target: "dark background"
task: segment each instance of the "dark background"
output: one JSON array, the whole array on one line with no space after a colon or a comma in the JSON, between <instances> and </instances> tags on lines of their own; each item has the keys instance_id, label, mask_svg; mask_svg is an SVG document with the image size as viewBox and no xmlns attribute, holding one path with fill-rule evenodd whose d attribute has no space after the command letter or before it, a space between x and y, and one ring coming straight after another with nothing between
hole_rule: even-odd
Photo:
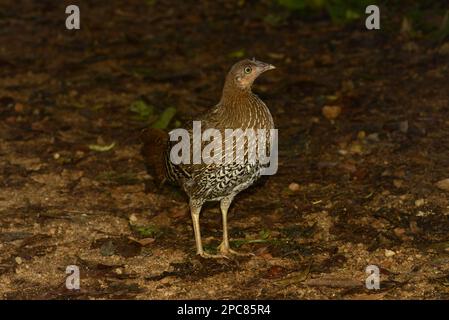
<instances>
[{"instance_id":1,"label":"dark background","mask_svg":"<svg viewBox=\"0 0 449 320\"><path fill-rule=\"evenodd\" d=\"M410 298L447 299L449 275L449 179L449 100L449 5L444 1L385 1L381 3L381 30L368 31L365 27L365 1L161 1L2 1L0 5L0 297L7 299L41 298L50 299L88 298L167 299L215 298L224 299L363 299ZM229 219L232 246L256 256L227 261L205 261L194 257L194 241L186 198L179 190L167 187L158 189L146 173L140 153L139 132L148 125L171 129L206 111L218 101L226 72L235 61L253 56L278 68L258 79L253 90L268 104L279 130L280 155L278 173L238 196L231 209ZM210 205L203 213L201 223L205 248L213 253L221 238L221 219L217 205ZM381 268L381 291L365 290L366 266L374 263ZM70 291L65 288L66 265L79 265L81 272L81 291ZM81 12L81 30L65 29L65 7L70 4L78 4Z\"/></svg>"}]
</instances>

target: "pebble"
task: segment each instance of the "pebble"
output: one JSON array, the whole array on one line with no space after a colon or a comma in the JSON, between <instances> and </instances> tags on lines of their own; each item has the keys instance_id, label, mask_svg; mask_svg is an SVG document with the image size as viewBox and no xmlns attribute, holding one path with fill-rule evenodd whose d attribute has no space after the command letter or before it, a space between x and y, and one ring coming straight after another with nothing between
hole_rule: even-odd
<instances>
[{"instance_id":1,"label":"pebble","mask_svg":"<svg viewBox=\"0 0 449 320\"><path fill-rule=\"evenodd\" d=\"M368 140L374 142L378 142L380 141L379 134L377 133L371 133L373 134L369 134L366 138Z\"/></svg>"},{"instance_id":2,"label":"pebble","mask_svg":"<svg viewBox=\"0 0 449 320\"><path fill-rule=\"evenodd\" d=\"M339 117L341 113L342 109L340 106L325 106L322 108L322 112L323 116L330 120L333 120Z\"/></svg>"},{"instance_id":3,"label":"pebble","mask_svg":"<svg viewBox=\"0 0 449 320\"><path fill-rule=\"evenodd\" d=\"M295 192L299 191L300 189L300 185L297 183L290 183L288 187L290 191Z\"/></svg>"},{"instance_id":4,"label":"pebble","mask_svg":"<svg viewBox=\"0 0 449 320\"><path fill-rule=\"evenodd\" d=\"M135 214L131 214L129 218L129 221L132 222L137 222L138 219Z\"/></svg>"},{"instance_id":5,"label":"pebble","mask_svg":"<svg viewBox=\"0 0 449 320\"><path fill-rule=\"evenodd\" d=\"M363 148L361 144L357 143L352 143L354 144L351 144L350 148L350 152L353 154L362 154L363 152Z\"/></svg>"},{"instance_id":6,"label":"pebble","mask_svg":"<svg viewBox=\"0 0 449 320\"><path fill-rule=\"evenodd\" d=\"M419 217L424 217L429 215L429 214L428 212L418 211L419 212L415 215Z\"/></svg>"},{"instance_id":7,"label":"pebble","mask_svg":"<svg viewBox=\"0 0 449 320\"><path fill-rule=\"evenodd\" d=\"M25 109L23 104L19 103L16 103L14 107L15 112L20 113L22 113L24 110Z\"/></svg>"},{"instance_id":8,"label":"pebble","mask_svg":"<svg viewBox=\"0 0 449 320\"><path fill-rule=\"evenodd\" d=\"M385 256L387 257L391 257L395 255L397 253L391 250L386 249L385 252Z\"/></svg>"},{"instance_id":9,"label":"pebble","mask_svg":"<svg viewBox=\"0 0 449 320\"><path fill-rule=\"evenodd\" d=\"M407 133L409 128L409 124L408 121L401 121L399 124L399 128L402 133Z\"/></svg>"},{"instance_id":10,"label":"pebble","mask_svg":"<svg viewBox=\"0 0 449 320\"><path fill-rule=\"evenodd\" d=\"M423 199L419 199L415 201L415 205L416 207L420 207L425 204L425 200Z\"/></svg>"},{"instance_id":11,"label":"pebble","mask_svg":"<svg viewBox=\"0 0 449 320\"><path fill-rule=\"evenodd\" d=\"M449 178L445 179L444 179L437 182L436 185L438 188L442 190L449 191Z\"/></svg>"},{"instance_id":12,"label":"pebble","mask_svg":"<svg viewBox=\"0 0 449 320\"><path fill-rule=\"evenodd\" d=\"M15 258L15 261L18 265L22 264L23 261L21 257L20 258L19 256Z\"/></svg>"}]
</instances>

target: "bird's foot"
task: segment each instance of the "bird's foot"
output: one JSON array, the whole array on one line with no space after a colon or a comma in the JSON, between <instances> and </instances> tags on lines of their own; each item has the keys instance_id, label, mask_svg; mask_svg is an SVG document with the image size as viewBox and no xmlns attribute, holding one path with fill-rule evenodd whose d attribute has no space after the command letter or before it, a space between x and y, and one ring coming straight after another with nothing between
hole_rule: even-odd
<instances>
[{"instance_id":1,"label":"bird's foot","mask_svg":"<svg viewBox=\"0 0 449 320\"><path fill-rule=\"evenodd\" d=\"M218 248L221 254L225 256L229 256L231 255L247 257L256 256L252 253L241 253L231 249L231 248L225 246L222 244L224 243L220 244Z\"/></svg>"},{"instance_id":2,"label":"bird's foot","mask_svg":"<svg viewBox=\"0 0 449 320\"><path fill-rule=\"evenodd\" d=\"M200 253L196 253L203 258L207 258L207 259L211 258L216 259L229 259L229 257L221 253L219 254L212 254L204 252Z\"/></svg>"}]
</instances>

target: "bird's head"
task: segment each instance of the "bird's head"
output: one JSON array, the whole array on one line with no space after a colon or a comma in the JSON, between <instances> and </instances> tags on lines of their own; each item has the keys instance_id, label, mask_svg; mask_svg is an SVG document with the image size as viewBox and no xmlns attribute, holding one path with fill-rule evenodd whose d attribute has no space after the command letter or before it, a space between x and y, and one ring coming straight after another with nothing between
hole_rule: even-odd
<instances>
[{"instance_id":1,"label":"bird's head","mask_svg":"<svg viewBox=\"0 0 449 320\"><path fill-rule=\"evenodd\" d=\"M235 88L244 89L250 89L254 81L258 76L266 71L271 70L276 68L272 65L264 62L258 61L254 58L251 60L247 59L240 61L233 65L227 76L226 81L226 86L230 86Z\"/></svg>"}]
</instances>

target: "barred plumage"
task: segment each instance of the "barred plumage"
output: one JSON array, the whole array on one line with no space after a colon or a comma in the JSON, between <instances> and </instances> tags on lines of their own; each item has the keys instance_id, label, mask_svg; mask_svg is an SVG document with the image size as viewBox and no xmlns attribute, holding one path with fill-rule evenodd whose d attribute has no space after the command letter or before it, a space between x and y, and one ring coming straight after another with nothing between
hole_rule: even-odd
<instances>
[{"instance_id":1,"label":"barred plumage","mask_svg":"<svg viewBox=\"0 0 449 320\"><path fill-rule=\"evenodd\" d=\"M163 181L168 180L181 186L189 197L197 248L197 253L203 256L210 256L203 251L199 227L199 214L205 201L219 201L223 218L223 241L219 248L223 255L235 252L230 249L227 232L227 211L235 195L247 188L259 178L262 165L259 161L248 162L249 141L245 140L245 162L233 162L190 164L173 164L170 160L170 150L174 143L170 141L167 134L155 129L149 129L143 136L144 143L142 153L150 173L157 179ZM224 138L226 129L263 129L267 131L266 141L270 141L269 130L274 128L273 120L268 108L251 90L252 83L261 73L275 68L273 66L256 60L244 60L235 64L227 75L220 102L208 113L200 119L202 132L208 129L217 129ZM192 134L192 124L185 128ZM233 150L237 149L237 141L232 144ZM223 140L223 151L225 144Z\"/></svg>"}]
</instances>

